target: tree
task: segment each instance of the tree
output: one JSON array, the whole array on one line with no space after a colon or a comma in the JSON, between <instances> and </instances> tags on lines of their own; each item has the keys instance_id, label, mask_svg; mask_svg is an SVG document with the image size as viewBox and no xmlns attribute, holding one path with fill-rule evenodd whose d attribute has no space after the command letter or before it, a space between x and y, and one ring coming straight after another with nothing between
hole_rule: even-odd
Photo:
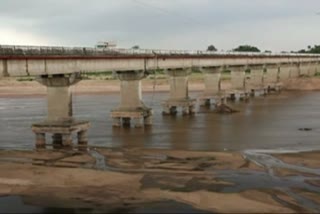
<instances>
[{"instance_id":1,"label":"tree","mask_svg":"<svg viewBox=\"0 0 320 214\"><path fill-rule=\"evenodd\" d=\"M240 46L234 49L233 50L233 51L240 52L260 52L260 50L256 47L248 45L240 45Z\"/></svg>"},{"instance_id":2,"label":"tree","mask_svg":"<svg viewBox=\"0 0 320 214\"><path fill-rule=\"evenodd\" d=\"M273 52L269 50L265 50L264 53L271 53Z\"/></svg>"},{"instance_id":3,"label":"tree","mask_svg":"<svg viewBox=\"0 0 320 214\"><path fill-rule=\"evenodd\" d=\"M314 45L313 47L310 45L306 47L309 49L305 50L307 49L302 49L296 52L299 53L307 53L316 54L320 54L320 45Z\"/></svg>"},{"instance_id":4,"label":"tree","mask_svg":"<svg viewBox=\"0 0 320 214\"><path fill-rule=\"evenodd\" d=\"M319 54L320 52L320 45L315 45L311 48L310 48L308 52L311 53Z\"/></svg>"},{"instance_id":5,"label":"tree","mask_svg":"<svg viewBox=\"0 0 320 214\"><path fill-rule=\"evenodd\" d=\"M131 48L134 49L140 49L139 45L135 45Z\"/></svg>"},{"instance_id":6,"label":"tree","mask_svg":"<svg viewBox=\"0 0 320 214\"><path fill-rule=\"evenodd\" d=\"M207 49L207 51L212 51L213 52L217 51L216 47L213 45L209 45Z\"/></svg>"}]
</instances>

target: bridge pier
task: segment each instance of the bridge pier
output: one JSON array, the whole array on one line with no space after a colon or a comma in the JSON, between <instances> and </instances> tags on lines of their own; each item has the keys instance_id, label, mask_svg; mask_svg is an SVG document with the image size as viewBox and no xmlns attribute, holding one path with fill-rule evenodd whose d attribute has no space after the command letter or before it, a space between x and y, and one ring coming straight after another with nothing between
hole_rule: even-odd
<instances>
[{"instance_id":1,"label":"bridge pier","mask_svg":"<svg viewBox=\"0 0 320 214\"><path fill-rule=\"evenodd\" d=\"M246 86L246 75L245 71L247 67L248 66L242 65L240 66L229 66L229 68L231 71L231 90L226 93L226 95L227 99L234 100L244 100L248 99L249 92L247 91Z\"/></svg>"},{"instance_id":2,"label":"bridge pier","mask_svg":"<svg viewBox=\"0 0 320 214\"><path fill-rule=\"evenodd\" d=\"M1 60L0 61L0 78L4 77L8 77L9 76L8 71L8 61L7 59L3 59Z\"/></svg>"},{"instance_id":3,"label":"bridge pier","mask_svg":"<svg viewBox=\"0 0 320 214\"><path fill-rule=\"evenodd\" d=\"M152 109L145 106L142 100L141 84L141 80L146 76L145 72L141 71L123 71L115 73L120 81L120 94L121 98L120 105L116 108L111 111L111 116L113 120L113 126L119 127L122 126L130 126L131 124L135 127L142 127L145 125L152 125Z\"/></svg>"},{"instance_id":4,"label":"bridge pier","mask_svg":"<svg viewBox=\"0 0 320 214\"><path fill-rule=\"evenodd\" d=\"M45 147L46 143L45 134L52 134L52 144L55 146L72 146L72 134L77 132L78 136L78 144L87 144L86 133L89 127L89 121L81 121L73 119L72 102L72 95L71 86L75 84L80 81L80 76L77 74L64 75L56 74L58 75L46 76L41 76L37 81L46 86L47 86L47 119L43 121L36 123L32 124L32 130L36 136L36 147Z\"/></svg>"},{"instance_id":5,"label":"bridge pier","mask_svg":"<svg viewBox=\"0 0 320 214\"><path fill-rule=\"evenodd\" d=\"M268 92L275 91L280 91L281 87L281 84L279 84L279 65L277 64L270 64L265 67L267 67L266 74L264 80L264 86L267 88Z\"/></svg>"},{"instance_id":6,"label":"bridge pier","mask_svg":"<svg viewBox=\"0 0 320 214\"><path fill-rule=\"evenodd\" d=\"M316 74L319 73L320 75L320 63L318 62L314 63L316 64Z\"/></svg>"},{"instance_id":7,"label":"bridge pier","mask_svg":"<svg viewBox=\"0 0 320 214\"><path fill-rule=\"evenodd\" d=\"M282 82L288 80L290 78L290 74L293 67L292 64L287 63L285 64L281 64L279 70L279 81Z\"/></svg>"},{"instance_id":8,"label":"bridge pier","mask_svg":"<svg viewBox=\"0 0 320 214\"><path fill-rule=\"evenodd\" d=\"M250 81L246 84L246 88L250 90L251 97L252 96L266 95L266 89L263 84L264 72L264 65L251 65L249 66L250 70Z\"/></svg>"},{"instance_id":9,"label":"bridge pier","mask_svg":"<svg viewBox=\"0 0 320 214\"><path fill-rule=\"evenodd\" d=\"M298 78L300 74L300 72L299 63L292 63L291 66L292 66L290 70L290 78Z\"/></svg>"},{"instance_id":10,"label":"bridge pier","mask_svg":"<svg viewBox=\"0 0 320 214\"><path fill-rule=\"evenodd\" d=\"M310 63L300 63L299 70L300 68L299 73L299 75L302 76L310 76L310 71L309 73L310 67Z\"/></svg>"},{"instance_id":11,"label":"bridge pier","mask_svg":"<svg viewBox=\"0 0 320 214\"><path fill-rule=\"evenodd\" d=\"M310 62L309 76L315 76L315 75L318 71L318 64L315 62L311 63Z\"/></svg>"},{"instance_id":12,"label":"bridge pier","mask_svg":"<svg viewBox=\"0 0 320 214\"><path fill-rule=\"evenodd\" d=\"M211 100L214 99L216 104L223 101L224 100L224 96L221 90L221 72L223 68L220 65L219 67L203 68L201 69L204 74L204 81L205 89L203 93L198 99L200 106L208 106L211 104Z\"/></svg>"},{"instance_id":13,"label":"bridge pier","mask_svg":"<svg viewBox=\"0 0 320 214\"><path fill-rule=\"evenodd\" d=\"M174 69L172 70L168 70L166 71L169 77L170 92L169 93L169 99L164 102L163 105L163 114L166 115L175 115L177 112L177 108L181 106L183 115L195 114L195 110L196 100L189 97L188 90L188 77L191 73L191 69Z\"/></svg>"}]
</instances>

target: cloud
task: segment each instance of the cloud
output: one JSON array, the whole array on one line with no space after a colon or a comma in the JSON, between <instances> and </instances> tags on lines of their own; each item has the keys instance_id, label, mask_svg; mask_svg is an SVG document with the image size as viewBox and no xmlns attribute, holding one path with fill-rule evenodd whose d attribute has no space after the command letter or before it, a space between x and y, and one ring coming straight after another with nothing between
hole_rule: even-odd
<instances>
[{"instance_id":1,"label":"cloud","mask_svg":"<svg viewBox=\"0 0 320 214\"><path fill-rule=\"evenodd\" d=\"M190 49L205 49L207 45L212 44L221 49L230 49L244 43L256 45L262 49L279 50L292 50L304 48L310 44L319 44L320 29L318 27L320 19L315 13L320 7L320 2L316 0L307 0L308 4L299 0L271 0L267 1L259 0L228 0L224 1L210 0L111 0L107 1L103 0L70 0L66 1L58 0L31 0L27 1L11 0L1 0L0 5L0 43L22 44L82 46L93 46L98 40L117 40L120 47L130 47L136 44L143 48Z\"/></svg>"}]
</instances>

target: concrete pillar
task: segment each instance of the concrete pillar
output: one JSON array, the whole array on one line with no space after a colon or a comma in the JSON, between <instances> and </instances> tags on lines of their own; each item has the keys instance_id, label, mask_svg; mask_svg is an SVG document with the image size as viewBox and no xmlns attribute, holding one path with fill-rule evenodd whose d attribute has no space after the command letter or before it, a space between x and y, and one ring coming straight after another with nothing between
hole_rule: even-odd
<instances>
[{"instance_id":1,"label":"concrete pillar","mask_svg":"<svg viewBox=\"0 0 320 214\"><path fill-rule=\"evenodd\" d=\"M299 76L307 76L311 75L309 73L310 64L308 63L300 63L299 68L300 69L299 72Z\"/></svg>"},{"instance_id":2,"label":"concrete pillar","mask_svg":"<svg viewBox=\"0 0 320 214\"><path fill-rule=\"evenodd\" d=\"M309 71L308 72L309 76L315 76L315 75L317 72L317 68L318 64L315 62L311 62L313 63L310 63Z\"/></svg>"},{"instance_id":3,"label":"concrete pillar","mask_svg":"<svg viewBox=\"0 0 320 214\"><path fill-rule=\"evenodd\" d=\"M4 77L8 77L9 76L8 71L8 63L7 59L3 59L1 60L0 61L0 78Z\"/></svg>"},{"instance_id":4,"label":"concrete pillar","mask_svg":"<svg viewBox=\"0 0 320 214\"><path fill-rule=\"evenodd\" d=\"M73 112L72 109L72 97L71 86L76 83L80 81L80 77L75 74L70 75L60 75L46 76L36 79L43 85L47 86L47 112L48 110L47 119L49 121L64 121L72 119Z\"/></svg>"},{"instance_id":5,"label":"concrete pillar","mask_svg":"<svg viewBox=\"0 0 320 214\"><path fill-rule=\"evenodd\" d=\"M250 72L250 82L249 80L245 87L251 91L251 95L257 95L264 94L263 78L264 76L264 65L251 65L249 66Z\"/></svg>"},{"instance_id":6,"label":"concrete pillar","mask_svg":"<svg viewBox=\"0 0 320 214\"><path fill-rule=\"evenodd\" d=\"M248 68L245 66L232 66L228 68L231 70L231 81L232 89L235 90L245 90L246 82L246 75L245 70Z\"/></svg>"},{"instance_id":7,"label":"concrete pillar","mask_svg":"<svg viewBox=\"0 0 320 214\"><path fill-rule=\"evenodd\" d=\"M268 64L270 65L266 65L266 74L264 78L264 86L268 88L268 91L279 91L281 87L279 83L279 65L275 64Z\"/></svg>"},{"instance_id":8,"label":"concrete pillar","mask_svg":"<svg viewBox=\"0 0 320 214\"><path fill-rule=\"evenodd\" d=\"M290 64L281 64L279 70L279 81L282 82L287 80L290 78L291 68L292 70L292 65Z\"/></svg>"},{"instance_id":9,"label":"concrete pillar","mask_svg":"<svg viewBox=\"0 0 320 214\"><path fill-rule=\"evenodd\" d=\"M170 87L169 96L171 100L184 100L189 99L188 88L188 77L190 73L191 75L191 69L187 70L171 70L167 71L167 72L169 76L169 83Z\"/></svg>"},{"instance_id":10,"label":"concrete pillar","mask_svg":"<svg viewBox=\"0 0 320 214\"><path fill-rule=\"evenodd\" d=\"M320 74L320 62L317 62L316 65L316 74Z\"/></svg>"},{"instance_id":11,"label":"concrete pillar","mask_svg":"<svg viewBox=\"0 0 320 214\"><path fill-rule=\"evenodd\" d=\"M163 113L166 114L175 114L176 112L177 107L181 107L182 108L183 114L191 114L195 113L195 99L191 99L189 96L188 91L188 77L191 73L191 69L175 69L173 70L167 70L166 73L168 74L169 78L170 91L169 94L169 99L164 102L163 105Z\"/></svg>"},{"instance_id":12,"label":"concrete pillar","mask_svg":"<svg viewBox=\"0 0 320 214\"><path fill-rule=\"evenodd\" d=\"M226 95L228 99L235 100L245 100L248 98L249 92L246 87L246 74L245 72L247 68L247 66L246 66L240 65L242 66L230 66L227 68L231 70L231 87L230 91L226 92Z\"/></svg>"},{"instance_id":13,"label":"concrete pillar","mask_svg":"<svg viewBox=\"0 0 320 214\"><path fill-rule=\"evenodd\" d=\"M111 111L111 116L113 119L113 126L121 126L121 122L122 120L122 125L126 126L130 126L131 122L133 122L134 127L143 127L143 125L151 125L152 117L152 109L145 106L142 100L141 80L146 77L145 72L141 71L120 71L116 73L116 75L120 81L120 102L119 106ZM145 118L149 118L146 120L147 124L143 122Z\"/></svg>"},{"instance_id":14,"label":"concrete pillar","mask_svg":"<svg viewBox=\"0 0 320 214\"><path fill-rule=\"evenodd\" d=\"M202 68L201 70L204 74L204 79L205 89L203 93L199 98L199 102L201 106L206 106L210 105L210 100L213 99L217 102L218 102L223 98L223 94L221 90L221 73L223 69L224 68L220 66L218 67Z\"/></svg>"},{"instance_id":15,"label":"concrete pillar","mask_svg":"<svg viewBox=\"0 0 320 214\"><path fill-rule=\"evenodd\" d=\"M137 108L144 107L143 101L142 101L141 80L144 76L143 72L127 72L123 73L118 73L117 75L120 81L120 108L127 109L132 109Z\"/></svg>"},{"instance_id":16,"label":"concrete pillar","mask_svg":"<svg viewBox=\"0 0 320 214\"><path fill-rule=\"evenodd\" d=\"M37 79L43 85L47 86L47 104L48 112L47 119L44 121L32 124L32 131L36 134L36 145L45 144L45 134L48 133L52 134L52 140L54 148L58 145L67 146L72 146L72 133L77 131L81 143L87 141L83 135L86 132L90 125L89 122L85 121L76 120L73 118L72 105L72 97L71 86L76 83L80 81L80 74L56 74L58 75L47 76L43 76Z\"/></svg>"},{"instance_id":17,"label":"concrete pillar","mask_svg":"<svg viewBox=\"0 0 320 214\"><path fill-rule=\"evenodd\" d=\"M66 133L68 134L62 134L62 142L63 146L72 146L72 137L71 133Z\"/></svg>"},{"instance_id":18,"label":"concrete pillar","mask_svg":"<svg viewBox=\"0 0 320 214\"><path fill-rule=\"evenodd\" d=\"M39 148L45 147L46 142L45 133L36 133L36 147Z\"/></svg>"},{"instance_id":19,"label":"concrete pillar","mask_svg":"<svg viewBox=\"0 0 320 214\"><path fill-rule=\"evenodd\" d=\"M78 143L80 145L86 145L88 144L87 131L85 130L83 131L81 131L77 133Z\"/></svg>"},{"instance_id":20,"label":"concrete pillar","mask_svg":"<svg viewBox=\"0 0 320 214\"><path fill-rule=\"evenodd\" d=\"M290 78L298 78L300 74L299 74L300 72L299 63L292 63L291 65L290 74Z\"/></svg>"}]
</instances>

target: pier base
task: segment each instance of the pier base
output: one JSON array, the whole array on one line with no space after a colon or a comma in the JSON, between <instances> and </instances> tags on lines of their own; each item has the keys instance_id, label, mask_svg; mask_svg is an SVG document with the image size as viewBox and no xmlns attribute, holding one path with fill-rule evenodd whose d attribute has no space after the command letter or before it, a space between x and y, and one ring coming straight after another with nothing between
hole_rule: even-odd
<instances>
[{"instance_id":1,"label":"pier base","mask_svg":"<svg viewBox=\"0 0 320 214\"><path fill-rule=\"evenodd\" d=\"M177 114L177 109L180 108L182 109L182 114L185 115L190 115L195 114L196 110L195 108L196 106L196 99L185 99L183 100L168 100L163 103L163 115L173 115Z\"/></svg>"},{"instance_id":2,"label":"pier base","mask_svg":"<svg viewBox=\"0 0 320 214\"><path fill-rule=\"evenodd\" d=\"M264 87L266 88L251 88L250 94L253 98L254 97L264 96L268 94L268 88Z\"/></svg>"},{"instance_id":3,"label":"pier base","mask_svg":"<svg viewBox=\"0 0 320 214\"><path fill-rule=\"evenodd\" d=\"M226 92L226 98L227 100L236 101L244 101L248 100L250 96L250 92L243 90L234 90Z\"/></svg>"},{"instance_id":4,"label":"pier base","mask_svg":"<svg viewBox=\"0 0 320 214\"><path fill-rule=\"evenodd\" d=\"M115 127L119 127L123 126L125 127L129 127L132 125L133 127L140 128L146 126L152 125L152 117L153 113L151 108L131 109L122 109L118 108L120 109L115 109L111 111L111 116L113 120L113 126Z\"/></svg>"},{"instance_id":5,"label":"pier base","mask_svg":"<svg viewBox=\"0 0 320 214\"><path fill-rule=\"evenodd\" d=\"M32 130L36 136L36 148L42 148L46 146L46 134L52 134L52 142L53 146L72 146L72 136L74 133L77 134L78 145L86 145L88 142L87 135L87 131L90 126L89 122L85 121L79 121L72 120L68 121L45 121L32 124Z\"/></svg>"},{"instance_id":6,"label":"pier base","mask_svg":"<svg viewBox=\"0 0 320 214\"><path fill-rule=\"evenodd\" d=\"M81 80L81 76L77 73L73 74L57 74L49 76L42 76L37 79L38 82L47 87L47 119L41 122L34 123L32 126L32 130L36 136L36 148L45 147L46 143L46 134L52 134L52 143L54 147L68 146L72 146L72 134L76 132L78 139L78 144L87 144L88 142L87 136L86 134L89 127L90 126L88 121L82 121L73 119L72 97L72 93L71 86L75 84Z\"/></svg>"}]
</instances>

